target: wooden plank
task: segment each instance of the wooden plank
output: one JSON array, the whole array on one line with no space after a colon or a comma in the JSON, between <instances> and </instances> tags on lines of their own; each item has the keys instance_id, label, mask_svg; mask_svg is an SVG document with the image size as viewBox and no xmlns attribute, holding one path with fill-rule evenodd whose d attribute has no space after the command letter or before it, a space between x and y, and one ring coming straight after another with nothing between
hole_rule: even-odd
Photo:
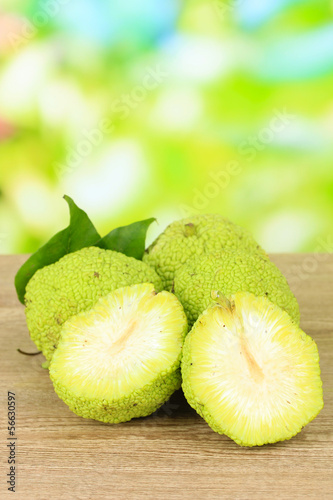
<instances>
[{"instance_id":1,"label":"wooden plank","mask_svg":"<svg viewBox=\"0 0 333 500\"><path fill-rule=\"evenodd\" d=\"M2 433L4 458L1 462L2 483L0 497L7 496L6 475L8 471L6 444L7 440L7 391L15 392L17 408L17 498L44 499L48 498L113 499L263 499L333 499L333 493L333 375L333 255L319 255L273 255L272 259L288 277L300 303L303 329L315 339L319 348L324 389L325 406L320 415L297 436L289 441L256 448L242 448L226 437L214 433L198 415L189 407L180 390L173 396L168 404L153 416L114 426L83 419L74 415L54 393L47 371L41 368L42 356L28 357L17 352L17 348L34 353L36 348L29 338L22 305L17 301L13 284L14 273L25 260L25 256L0 256L1 396L0 418Z\"/></svg>"}]
</instances>

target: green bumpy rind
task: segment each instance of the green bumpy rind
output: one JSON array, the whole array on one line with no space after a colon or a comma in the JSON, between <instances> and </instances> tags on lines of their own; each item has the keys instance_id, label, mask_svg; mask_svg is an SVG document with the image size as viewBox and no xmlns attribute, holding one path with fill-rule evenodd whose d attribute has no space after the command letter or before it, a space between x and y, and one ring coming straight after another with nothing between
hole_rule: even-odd
<instances>
[{"instance_id":1,"label":"green bumpy rind","mask_svg":"<svg viewBox=\"0 0 333 500\"><path fill-rule=\"evenodd\" d=\"M42 351L47 360L51 359L59 340L61 327L66 320L80 312L88 310L96 303L99 298L118 288L134 284L147 283L153 283L157 292L162 290L161 280L154 270L143 262L114 251L101 249L96 247L88 247L78 251L68 254L55 263L38 270L31 279L26 288L25 302L26 306L25 310L27 323L30 334L38 349Z\"/></svg>"},{"instance_id":2,"label":"green bumpy rind","mask_svg":"<svg viewBox=\"0 0 333 500\"><path fill-rule=\"evenodd\" d=\"M211 294L217 290L227 297L238 292L250 292L257 296L265 296L272 302L287 312L298 326L300 322L300 314L298 302L290 289L286 279L279 270L272 262L258 254L239 251L225 251L218 255L205 255L191 259L176 273L174 283L174 293L183 305L190 326L194 324L199 316L213 301Z\"/></svg>"},{"instance_id":3,"label":"green bumpy rind","mask_svg":"<svg viewBox=\"0 0 333 500\"><path fill-rule=\"evenodd\" d=\"M104 422L114 424L128 421L134 418L144 417L152 414L169 399L172 394L181 387L180 356L176 363L168 371L161 374L151 383L132 393L131 396L122 399L114 400L84 399L86 398L78 397L68 389L57 383L53 370L53 365L51 360L50 374L55 390L59 397L69 406L70 410L79 416Z\"/></svg>"},{"instance_id":4,"label":"green bumpy rind","mask_svg":"<svg viewBox=\"0 0 333 500\"><path fill-rule=\"evenodd\" d=\"M146 251L143 260L154 268L162 279L164 288L171 292L175 273L190 257L219 252L228 249L234 250L242 249L252 253L256 253L260 255L264 258L268 259L266 252L261 248L250 233L246 230L218 214L213 214L209 215L198 215L185 219L177 221L168 226L165 230L150 246Z\"/></svg>"},{"instance_id":5,"label":"green bumpy rind","mask_svg":"<svg viewBox=\"0 0 333 500\"><path fill-rule=\"evenodd\" d=\"M185 340L183 347L182 357L181 364L182 388L185 397L190 406L203 418L214 431L223 434L224 432L219 432L214 423L214 421L207 409L199 399L192 389L191 385L188 381L192 364L191 345L192 336L194 335L197 322L196 321L191 330L188 334ZM203 314L209 314L209 307Z\"/></svg>"}]
</instances>

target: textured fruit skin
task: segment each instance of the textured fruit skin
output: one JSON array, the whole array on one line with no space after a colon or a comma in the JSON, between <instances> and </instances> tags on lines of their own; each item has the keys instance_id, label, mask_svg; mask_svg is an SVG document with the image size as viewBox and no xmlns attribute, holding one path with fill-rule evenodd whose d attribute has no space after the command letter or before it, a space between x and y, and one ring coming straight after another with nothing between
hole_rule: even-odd
<instances>
[{"instance_id":1,"label":"textured fruit skin","mask_svg":"<svg viewBox=\"0 0 333 500\"><path fill-rule=\"evenodd\" d=\"M75 414L84 418L92 419L112 424L120 423L129 421L134 418L144 417L152 414L170 398L173 393L181 387L181 376L179 367L180 363L180 358L177 363L167 372L157 378L152 384L148 384L139 390L132 393L130 397L124 398L121 400L113 400L85 399L81 397L76 397L74 393L57 383L52 373L52 363L50 369L50 373L54 388L59 397L64 401Z\"/></svg>"},{"instance_id":2,"label":"textured fruit skin","mask_svg":"<svg viewBox=\"0 0 333 500\"><path fill-rule=\"evenodd\" d=\"M229 301L249 299L257 303L262 310L263 317L269 309L281 320L281 328L287 328L287 335L298 339L300 351L306 343L311 351L313 365L315 366L315 378L310 379L312 394L315 394L315 401L308 402L307 414L302 417L303 421L287 431L283 429L283 435L273 431L269 438L263 439L258 432L252 434L250 438L245 439L236 433L229 431L232 423L239 420L240 414L232 414L229 407L226 407L225 420L222 418L218 420L212 416L212 412L194 389L191 382L194 370L199 370L200 377L202 377L202 370L207 368L207 363L198 362L197 356L193 347L199 328L207 329L216 310L221 307L217 304L213 305L204 311L200 316L187 336L184 343L181 366L182 380L182 388L187 401L215 432L226 435L241 446L252 447L290 439L298 433L319 414L324 405L323 400L322 382L320 376L319 356L317 347L314 340L293 323L288 315L282 310L263 297L258 298L251 294L242 292L231 296ZM305 385L304 389L310 393L309 385ZM305 369L303 365L298 367L299 372ZM287 426L292 423L284 422ZM303 402L303 408L307 405Z\"/></svg>"},{"instance_id":3,"label":"textured fruit skin","mask_svg":"<svg viewBox=\"0 0 333 500\"><path fill-rule=\"evenodd\" d=\"M187 319L183 309L177 298L171 293L164 291L158 294L165 304L165 309L172 319L166 328L171 331L178 346L176 352L168 366L154 372L151 380L140 387L140 378L135 379L138 388L123 396L109 394L107 398L97 397L100 389L100 378L94 380L92 367L84 376L84 380L88 381L90 394L76 381L82 379L81 369L87 369L79 362L79 367L75 374L75 384L71 384L73 370L68 363L68 359L75 355L76 349L84 349L84 335L80 336L80 342L75 343L75 349L69 349L69 343L73 341L73 331L81 330L83 324L87 332L87 342L89 342L89 332L98 318L108 317L109 298L117 300L116 317L119 303L118 298L131 292L143 296L147 294L148 300L151 295L156 296L153 285L146 284L120 288L98 300L93 308L70 318L63 327L57 350L55 352L50 364L50 376L57 394L69 407L76 414L85 418L93 419L112 424L129 421L133 418L143 417L151 414L167 401L175 390L179 389L181 385L181 379L180 366L183 342L188 331ZM110 391L111 384L105 375L105 383ZM127 361L124 372L131 367L131 361ZM112 355L109 364L113 363ZM147 341L149 349L149 338ZM132 296L129 302L133 301ZM154 328L158 329L155 323ZM138 359L140 363L140 353ZM146 365L145 370L149 370Z\"/></svg>"},{"instance_id":4,"label":"textured fruit skin","mask_svg":"<svg viewBox=\"0 0 333 500\"><path fill-rule=\"evenodd\" d=\"M300 321L299 307L295 297L291 291L285 278L279 270L272 262L258 254L239 251L225 251L218 255L205 255L191 259L176 273L174 281L174 290L175 294L183 305L190 325L194 324L198 317L213 301L211 295L212 291L218 291L227 297L238 292L249 292L259 296L266 296L269 300L283 309L288 313L297 325Z\"/></svg>"},{"instance_id":5,"label":"textured fruit skin","mask_svg":"<svg viewBox=\"0 0 333 500\"><path fill-rule=\"evenodd\" d=\"M101 249L96 247L88 247L78 251L68 254L55 263L38 270L31 279L26 288L25 302L26 306L25 312L29 332L38 349L42 351L47 360L51 359L59 339L61 327L66 320L77 313L90 309L99 298L120 287L140 283L153 283L158 292L162 289L161 281L155 271L143 262L114 251Z\"/></svg>"},{"instance_id":6,"label":"textured fruit skin","mask_svg":"<svg viewBox=\"0 0 333 500\"><path fill-rule=\"evenodd\" d=\"M217 214L209 215L198 215L185 219L174 222L166 228L164 232L158 237L146 251L143 260L154 268L162 279L164 288L171 292L175 273L190 257L206 254L220 252L225 249L232 249L230 250L242 249L262 255L264 258L268 258L267 254L257 243L249 232L225 218Z\"/></svg>"}]
</instances>

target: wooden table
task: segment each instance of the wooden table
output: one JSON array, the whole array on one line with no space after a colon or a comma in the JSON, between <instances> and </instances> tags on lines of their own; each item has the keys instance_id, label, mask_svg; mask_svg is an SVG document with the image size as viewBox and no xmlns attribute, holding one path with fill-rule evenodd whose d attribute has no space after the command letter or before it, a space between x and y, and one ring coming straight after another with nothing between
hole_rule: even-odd
<instances>
[{"instance_id":1,"label":"wooden table","mask_svg":"<svg viewBox=\"0 0 333 500\"><path fill-rule=\"evenodd\" d=\"M319 348L324 389L325 406L320 415L292 440L256 448L242 448L226 437L214 433L200 417L189 407L180 391L154 416L118 425L109 425L81 418L73 414L54 392L47 371L41 367L42 355L30 357L17 352L18 348L31 352L37 351L28 334L23 307L16 298L13 283L15 272L25 260L25 256L0 256L1 390L1 409L2 451L0 499L12 493L7 492L6 477L8 470L6 445L7 441L7 390L16 394L17 477L16 499L49 499L172 499L333 499L333 390L333 255L276 255L271 257L289 279L300 304L303 329L316 340Z\"/></svg>"}]
</instances>

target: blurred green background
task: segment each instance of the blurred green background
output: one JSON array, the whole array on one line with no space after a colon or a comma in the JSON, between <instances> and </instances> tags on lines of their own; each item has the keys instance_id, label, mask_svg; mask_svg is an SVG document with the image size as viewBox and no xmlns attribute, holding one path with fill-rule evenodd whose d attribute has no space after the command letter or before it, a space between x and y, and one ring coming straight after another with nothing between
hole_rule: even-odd
<instances>
[{"instance_id":1,"label":"blurred green background","mask_svg":"<svg viewBox=\"0 0 333 500\"><path fill-rule=\"evenodd\" d=\"M68 222L67 206L62 197L65 192L87 211L99 231L104 234L114 227L152 216L160 221L149 234L150 242L170 221L195 213L218 212L249 228L268 251L326 251L320 245L321 239L333 233L333 2L317 0L190 0L2 0L0 8L0 253L32 252Z\"/></svg>"}]
</instances>

